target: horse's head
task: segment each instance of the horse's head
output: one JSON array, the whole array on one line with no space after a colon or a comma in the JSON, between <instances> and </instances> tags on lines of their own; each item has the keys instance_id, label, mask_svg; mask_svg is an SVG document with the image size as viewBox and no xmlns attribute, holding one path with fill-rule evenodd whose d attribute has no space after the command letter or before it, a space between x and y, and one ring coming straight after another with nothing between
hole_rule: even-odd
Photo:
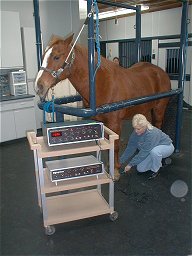
<instances>
[{"instance_id":1,"label":"horse's head","mask_svg":"<svg viewBox=\"0 0 192 256\"><path fill-rule=\"evenodd\" d=\"M44 99L46 97L47 93L50 88L55 86L59 81L66 79L69 74L68 69L72 65L73 59L73 52L68 56L70 52L71 48L71 43L73 38L73 34L66 39L65 40L59 37L53 36L49 44L44 53L42 65L37 75L35 86L36 93L40 96L41 99Z\"/></svg>"}]
</instances>

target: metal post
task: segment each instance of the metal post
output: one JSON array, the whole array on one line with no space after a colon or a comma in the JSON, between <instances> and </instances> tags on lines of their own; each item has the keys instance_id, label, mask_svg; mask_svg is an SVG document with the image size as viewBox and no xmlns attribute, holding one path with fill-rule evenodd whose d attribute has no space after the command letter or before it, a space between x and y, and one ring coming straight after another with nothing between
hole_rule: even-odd
<instances>
[{"instance_id":1,"label":"metal post","mask_svg":"<svg viewBox=\"0 0 192 256\"><path fill-rule=\"evenodd\" d=\"M181 28L180 50L179 63L179 73L178 88L181 88L182 90L180 94L178 96L177 115L176 124L176 137L175 148L175 152L179 152L180 150L181 129L182 121L183 100L183 91L185 79L186 59L186 47L187 33L187 29L188 9L188 1L183 1L182 11Z\"/></svg>"},{"instance_id":2,"label":"metal post","mask_svg":"<svg viewBox=\"0 0 192 256\"><path fill-rule=\"evenodd\" d=\"M94 69L95 71L94 58L94 26L93 13L90 18L89 16L88 23L88 60L89 74L89 78L90 102L90 108L95 112L96 109L95 84ZM87 2L87 13L89 14L92 8L92 2L93 1L89 0Z\"/></svg>"},{"instance_id":3,"label":"metal post","mask_svg":"<svg viewBox=\"0 0 192 256\"><path fill-rule=\"evenodd\" d=\"M34 10L35 27L36 33L36 42L37 54L38 70L40 69L42 61L42 51L41 34L40 20L39 13L39 1L37 0L33 0Z\"/></svg>"},{"instance_id":4,"label":"metal post","mask_svg":"<svg viewBox=\"0 0 192 256\"><path fill-rule=\"evenodd\" d=\"M139 62L141 59L141 6L137 6L136 13L136 41L135 39L136 43L136 51L137 61Z\"/></svg>"},{"instance_id":5,"label":"metal post","mask_svg":"<svg viewBox=\"0 0 192 256\"><path fill-rule=\"evenodd\" d=\"M64 122L64 114L60 112L55 112L56 122Z\"/></svg>"}]
</instances>

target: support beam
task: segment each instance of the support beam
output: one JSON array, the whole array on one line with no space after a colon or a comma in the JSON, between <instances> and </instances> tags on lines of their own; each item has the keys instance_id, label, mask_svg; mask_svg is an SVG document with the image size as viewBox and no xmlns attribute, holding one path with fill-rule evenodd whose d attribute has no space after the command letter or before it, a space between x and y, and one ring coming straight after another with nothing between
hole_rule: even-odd
<instances>
[{"instance_id":1,"label":"support beam","mask_svg":"<svg viewBox=\"0 0 192 256\"><path fill-rule=\"evenodd\" d=\"M40 20L39 11L39 0L33 0L34 12L35 26L36 36L36 40L37 56L38 70L40 69L42 62L42 49L41 32Z\"/></svg>"},{"instance_id":2,"label":"support beam","mask_svg":"<svg viewBox=\"0 0 192 256\"><path fill-rule=\"evenodd\" d=\"M182 122L183 102L183 92L185 79L186 63L186 43L188 39L187 35L188 33L188 21L187 23L188 17L188 1L186 0L187 1L184 0L183 3L182 10L181 29L180 49L179 68L179 73L178 88L181 89L182 92L179 94L178 98L176 126L176 135L175 152L179 152L180 150L181 132Z\"/></svg>"},{"instance_id":3,"label":"support beam","mask_svg":"<svg viewBox=\"0 0 192 256\"><path fill-rule=\"evenodd\" d=\"M141 6L137 6L136 15L136 41L137 59L138 63L141 59Z\"/></svg>"},{"instance_id":4,"label":"support beam","mask_svg":"<svg viewBox=\"0 0 192 256\"><path fill-rule=\"evenodd\" d=\"M95 46L94 37L94 25L93 14L89 17L88 22L88 57L89 75L89 83L90 99L89 97L90 103L90 107L94 113L96 109L96 98L95 93L96 95L95 88L95 78L94 74L95 70L94 53ZM87 0L87 13L91 13L90 12L92 8L92 2L91 0Z\"/></svg>"}]
</instances>

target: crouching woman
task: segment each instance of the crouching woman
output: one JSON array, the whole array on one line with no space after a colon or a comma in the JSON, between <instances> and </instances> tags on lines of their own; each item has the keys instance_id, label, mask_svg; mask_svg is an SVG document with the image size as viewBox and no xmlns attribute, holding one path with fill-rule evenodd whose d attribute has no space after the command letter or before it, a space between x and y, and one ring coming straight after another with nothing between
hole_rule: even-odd
<instances>
[{"instance_id":1,"label":"crouching woman","mask_svg":"<svg viewBox=\"0 0 192 256\"><path fill-rule=\"evenodd\" d=\"M153 174L149 178L154 178L159 174L159 170L162 166L162 159L170 156L174 151L174 147L171 139L168 135L164 133L159 129L151 125L151 123L147 120L145 116L141 114L136 114L132 120L132 125L134 129L129 139L128 144L124 152L120 158L120 162L121 164L125 163L129 158L130 160L125 168L123 172L127 172L132 168L130 167L136 166L138 172L142 173L150 170Z\"/></svg>"}]
</instances>

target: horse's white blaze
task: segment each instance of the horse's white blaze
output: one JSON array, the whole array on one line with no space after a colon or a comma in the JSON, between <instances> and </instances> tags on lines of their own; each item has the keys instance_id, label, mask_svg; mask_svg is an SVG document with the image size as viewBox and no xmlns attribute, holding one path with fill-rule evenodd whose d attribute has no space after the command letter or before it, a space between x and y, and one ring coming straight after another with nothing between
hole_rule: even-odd
<instances>
[{"instance_id":1,"label":"horse's white blaze","mask_svg":"<svg viewBox=\"0 0 192 256\"><path fill-rule=\"evenodd\" d=\"M46 53L43 60L42 67L46 68L48 64L48 58L49 58L52 51L52 48L50 48ZM35 83L35 87L36 91L38 91L37 82L38 80L41 76L44 71L42 70L40 70L37 75Z\"/></svg>"}]
</instances>

